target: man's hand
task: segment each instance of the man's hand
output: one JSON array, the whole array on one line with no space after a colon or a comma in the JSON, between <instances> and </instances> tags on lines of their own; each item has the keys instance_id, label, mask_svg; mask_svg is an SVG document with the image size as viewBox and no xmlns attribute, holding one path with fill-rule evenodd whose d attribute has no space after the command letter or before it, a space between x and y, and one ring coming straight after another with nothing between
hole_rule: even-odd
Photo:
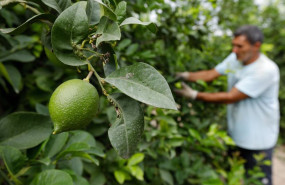
<instances>
[{"instance_id":1,"label":"man's hand","mask_svg":"<svg viewBox=\"0 0 285 185\"><path fill-rule=\"evenodd\" d=\"M210 69L212 70L206 70L194 72L190 72L184 71L186 72L180 72L176 73L176 80L179 79L181 79L185 81L196 82L198 80L202 80L206 82L210 82L212 81L221 75L214 69Z\"/></svg>"},{"instance_id":2,"label":"man's hand","mask_svg":"<svg viewBox=\"0 0 285 185\"><path fill-rule=\"evenodd\" d=\"M189 98L193 100L195 100L197 96L198 92L199 91L194 90L183 82L180 84L182 85L182 89L178 90L180 89L176 89L173 91L179 95L183 96L187 98Z\"/></svg>"},{"instance_id":3,"label":"man's hand","mask_svg":"<svg viewBox=\"0 0 285 185\"><path fill-rule=\"evenodd\" d=\"M177 73L176 74L176 79L179 79L188 80L190 75L190 72L179 72Z\"/></svg>"}]
</instances>

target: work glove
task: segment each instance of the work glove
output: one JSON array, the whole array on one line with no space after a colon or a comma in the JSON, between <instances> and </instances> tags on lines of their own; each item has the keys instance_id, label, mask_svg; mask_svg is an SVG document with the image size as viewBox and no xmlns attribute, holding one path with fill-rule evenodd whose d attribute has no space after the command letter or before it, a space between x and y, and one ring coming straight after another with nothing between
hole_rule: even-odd
<instances>
[{"instance_id":1,"label":"work glove","mask_svg":"<svg viewBox=\"0 0 285 185\"><path fill-rule=\"evenodd\" d=\"M177 73L176 74L176 79L179 79L188 80L190 75L190 72L179 72Z\"/></svg>"},{"instance_id":2,"label":"work glove","mask_svg":"<svg viewBox=\"0 0 285 185\"><path fill-rule=\"evenodd\" d=\"M195 100L197 96L198 92L199 91L194 90L183 82L180 84L182 85L182 89L175 89L174 92L177 93L177 94L193 100Z\"/></svg>"}]
</instances>

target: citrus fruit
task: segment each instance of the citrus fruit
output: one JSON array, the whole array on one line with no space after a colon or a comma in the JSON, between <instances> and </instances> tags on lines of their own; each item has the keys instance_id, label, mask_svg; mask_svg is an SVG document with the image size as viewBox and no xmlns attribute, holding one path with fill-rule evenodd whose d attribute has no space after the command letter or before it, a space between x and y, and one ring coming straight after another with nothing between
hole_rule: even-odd
<instances>
[{"instance_id":1,"label":"citrus fruit","mask_svg":"<svg viewBox=\"0 0 285 185\"><path fill-rule=\"evenodd\" d=\"M88 125L96 114L98 110L99 106L99 98L98 93L95 87L88 82L83 80L77 79L73 79L63 83L59 86L56 89L53 93L50 99L49 106L49 110L51 118L54 124L54 130L53 134L55 134L66 131L79 129L84 127Z\"/></svg>"}]
</instances>

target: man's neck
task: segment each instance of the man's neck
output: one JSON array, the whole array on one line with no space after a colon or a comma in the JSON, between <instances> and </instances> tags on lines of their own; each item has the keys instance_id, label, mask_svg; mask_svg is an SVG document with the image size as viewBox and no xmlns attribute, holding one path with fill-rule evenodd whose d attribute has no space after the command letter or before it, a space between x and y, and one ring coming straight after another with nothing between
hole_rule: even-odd
<instances>
[{"instance_id":1,"label":"man's neck","mask_svg":"<svg viewBox=\"0 0 285 185\"><path fill-rule=\"evenodd\" d=\"M251 59L244 63L242 64L244 65L248 65L254 62L259 58L260 54L261 53L258 53L251 58Z\"/></svg>"}]
</instances>

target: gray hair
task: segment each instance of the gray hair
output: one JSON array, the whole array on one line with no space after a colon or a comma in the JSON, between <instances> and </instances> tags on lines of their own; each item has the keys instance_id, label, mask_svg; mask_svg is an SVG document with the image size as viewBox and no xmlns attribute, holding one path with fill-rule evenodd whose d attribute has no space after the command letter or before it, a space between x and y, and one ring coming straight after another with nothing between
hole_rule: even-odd
<instances>
[{"instance_id":1,"label":"gray hair","mask_svg":"<svg viewBox=\"0 0 285 185\"><path fill-rule=\"evenodd\" d=\"M257 42L258 42L262 43L264 38L263 34L260 29L256 26L250 25L246 25L239 27L234 33L234 37L240 36L242 35L246 36L247 39L252 45L256 43Z\"/></svg>"}]
</instances>

